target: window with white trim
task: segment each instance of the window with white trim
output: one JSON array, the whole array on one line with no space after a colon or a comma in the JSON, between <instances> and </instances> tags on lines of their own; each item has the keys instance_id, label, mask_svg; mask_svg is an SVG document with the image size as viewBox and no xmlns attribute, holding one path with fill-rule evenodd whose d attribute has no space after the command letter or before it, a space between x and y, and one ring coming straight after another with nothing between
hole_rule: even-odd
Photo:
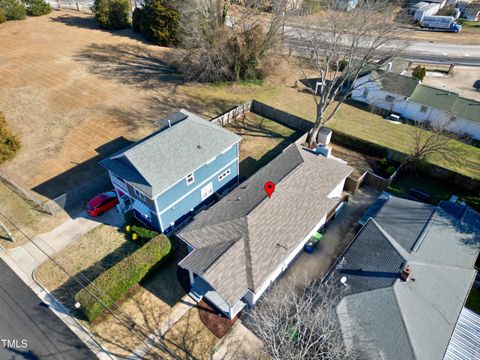
<instances>
[{"instance_id":1,"label":"window with white trim","mask_svg":"<svg viewBox=\"0 0 480 360\"><path fill-rule=\"evenodd\" d=\"M369 93L369 89L365 87L363 90L363 97L367 98L365 97L367 97Z\"/></svg>"},{"instance_id":2,"label":"window with white trim","mask_svg":"<svg viewBox=\"0 0 480 360\"><path fill-rule=\"evenodd\" d=\"M421 112L426 113L428 109L428 107L423 105L422 105L420 109Z\"/></svg>"},{"instance_id":3,"label":"window with white trim","mask_svg":"<svg viewBox=\"0 0 480 360\"><path fill-rule=\"evenodd\" d=\"M213 194L213 185L210 181L210 183L206 185L206 186L201 189L201 195L202 201L204 200Z\"/></svg>"},{"instance_id":4,"label":"window with white trim","mask_svg":"<svg viewBox=\"0 0 480 360\"><path fill-rule=\"evenodd\" d=\"M133 188L135 196L141 199L141 200L145 200L145 195L135 188Z\"/></svg>"},{"instance_id":5,"label":"window with white trim","mask_svg":"<svg viewBox=\"0 0 480 360\"><path fill-rule=\"evenodd\" d=\"M187 185L189 185L193 183L194 181L194 177L193 173L191 173L187 175L186 180Z\"/></svg>"},{"instance_id":6,"label":"window with white trim","mask_svg":"<svg viewBox=\"0 0 480 360\"><path fill-rule=\"evenodd\" d=\"M220 175L218 177L218 181L222 181L222 180L230 175L231 171L232 170L228 169Z\"/></svg>"}]
</instances>

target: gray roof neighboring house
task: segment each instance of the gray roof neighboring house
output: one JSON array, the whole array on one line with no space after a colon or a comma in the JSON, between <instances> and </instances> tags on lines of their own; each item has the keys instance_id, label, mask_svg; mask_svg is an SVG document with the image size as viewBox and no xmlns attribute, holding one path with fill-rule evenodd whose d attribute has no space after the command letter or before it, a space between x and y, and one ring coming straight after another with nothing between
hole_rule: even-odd
<instances>
[{"instance_id":1,"label":"gray roof neighboring house","mask_svg":"<svg viewBox=\"0 0 480 360\"><path fill-rule=\"evenodd\" d=\"M389 72L381 70L371 72L371 78L385 91L403 96L407 98L411 96L418 84L420 80L414 78L399 74L391 71Z\"/></svg>"},{"instance_id":2,"label":"gray roof neighboring house","mask_svg":"<svg viewBox=\"0 0 480 360\"><path fill-rule=\"evenodd\" d=\"M226 150L241 140L239 136L216 125L182 108L180 111L161 121L161 129L149 136L113 155L101 161L100 165L111 171L147 195L152 198L159 194Z\"/></svg>"},{"instance_id":3,"label":"gray roof neighboring house","mask_svg":"<svg viewBox=\"0 0 480 360\"><path fill-rule=\"evenodd\" d=\"M442 359L476 274L473 267L479 251L472 240L478 241L480 215L466 206L454 216L442 206L435 207L408 200L391 197L384 204L378 214L368 220L344 253L338 266L328 275L330 280L339 281L344 275L347 279L347 286L337 307L337 312L346 338L352 338L360 342L371 358L400 360L417 359ZM404 282L399 279L400 272L407 265L411 268L410 281Z\"/></svg>"},{"instance_id":4,"label":"gray roof neighboring house","mask_svg":"<svg viewBox=\"0 0 480 360\"><path fill-rule=\"evenodd\" d=\"M338 200L329 198L329 194L352 172L352 168L338 161L316 155L302 148L298 141L285 149L282 153L235 189L210 209L199 213L191 224L177 235L196 249L178 264L200 275L215 289L231 307L249 290L256 292L277 266L281 264L332 208L337 204ZM277 187L269 200L263 188L266 181L273 181Z\"/></svg>"}]
</instances>

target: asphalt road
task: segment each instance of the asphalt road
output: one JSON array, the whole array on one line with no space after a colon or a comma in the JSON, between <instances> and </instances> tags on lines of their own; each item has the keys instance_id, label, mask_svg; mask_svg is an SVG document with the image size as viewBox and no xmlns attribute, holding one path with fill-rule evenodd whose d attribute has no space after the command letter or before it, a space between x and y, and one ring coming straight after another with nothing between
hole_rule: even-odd
<instances>
[{"instance_id":1,"label":"asphalt road","mask_svg":"<svg viewBox=\"0 0 480 360\"><path fill-rule=\"evenodd\" d=\"M74 360L95 359L96 357L71 331L23 282L0 258L0 360L7 360L38 360L56 360L63 359Z\"/></svg>"},{"instance_id":2,"label":"asphalt road","mask_svg":"<svg viewBox=\"0 0 480 360\"><path fill-rule=\"evenodd\" d=\"M480 66L480 45L449 44L432 42L413 41L404 49L405 43L397 41L388 45L384 45L380 49L387 55L390 49L402 49L401 56L406 59L436 63L444 63L469 66ZM309 30L305 30L295 26L289 25L284 28L286 40L285 45L300 53L309 53L311 50L309 45L305 38L310 37ZM346 47L348 39L346 37L344 40Z\"/></svg>"}]
</instances>

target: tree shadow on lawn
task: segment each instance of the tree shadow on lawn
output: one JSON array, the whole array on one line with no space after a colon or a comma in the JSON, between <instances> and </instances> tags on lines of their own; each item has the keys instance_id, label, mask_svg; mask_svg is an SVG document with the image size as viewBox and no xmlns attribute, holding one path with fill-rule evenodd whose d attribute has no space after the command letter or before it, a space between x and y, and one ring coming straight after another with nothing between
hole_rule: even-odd
<instances>
[{"instance_id":1,"label":"tree shadow on lawn","mask_svg":"<svg viewBox=\"0 0 480 360\"><path fill-rule=\"evenodd\" d=\"M93 16L79 16L75 14L65 14L58 16L49 18L52 23L60 23L68 26L75 27L83 29L96 30L102 31L110 34L116 36L131 38L146 44L152 44L144 38L142 34L133 31L132 28L129 28L121 30L113 30L103 29L98 23Z\"/></svg>"},{"instance_id":2,"label":"tree shadow on lawn","mask_svg":"<svg viewBox=\"0 0 480 360\"><path fill-rule=\"evenodd\" d=\"M75 317L82 320L86 320L85 316L82 311L75 308L76 299L75 298L76 293L104 272L119 262L139 248L139 246L132 241L125 241L122 245L106 256L84 270L74 275L67 281L51 292L56 299L73 312ZM69 271L68 264L61 264L61 260L60 263L70 274L73 272Z\"/></svg>"},{"instance_id":3,"label":"tree shadow on lawn","mask_svg":"<svg viewBox=\"0 0 480 360\"><path fill-rule=\"evenodd\" d=\"M107 109L108 114L126 123L153 122L159 122L168 116L182 109L185 109L203 117L207 120L211 120L214 117L239 104L223 99L217 99L193 97L184 95L178 92L176 87L172 86L162 93L149 97L142 102L135 108L126 109L117 107Z\"/></svg>"},{"instance_id":4,"label":"tree shadow on lawn","mask_svg":"<svg viewBox=\"0 0 480 360\"><path fill-rule=\"evenodd\" d=\"M173 64L174 59L172 55L166 54L159 55L158 51L153 51L141 45L119 44L91 44L79 51L73 58L77 61L86 64L88 71L93 74L98 75L104 78L111 79L123 84L132 85L145 89L153 89L183 82L181 74ZM159 47L159 51L163 50Z\"/></svg>"}]
</instances>

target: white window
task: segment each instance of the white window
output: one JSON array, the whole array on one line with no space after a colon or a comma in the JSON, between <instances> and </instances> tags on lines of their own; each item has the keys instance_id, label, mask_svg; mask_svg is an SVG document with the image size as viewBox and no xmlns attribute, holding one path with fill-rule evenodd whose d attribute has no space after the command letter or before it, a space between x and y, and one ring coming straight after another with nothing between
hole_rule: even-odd
<instances>
[{"instance_id":1,"label":"white window","mask_svg":"<svg viewBox=\"0 0 480 360\"><path fill-rule=\"evenodd\" d=\"M229 176L231 172L231 171L232 170L228 169L220 175L218 177L218 181L222 181L224 178Z\"/></svg>"},{"instance_id":2,"label":"white window","mask_svg":"<svg viewBox=\"0 0 480 360\"><path fill-rule=\"evenodd\" d=\"M134 188L134 192L135 196L143 200L145 200L145 195L138 190Z\"/></svg>"},{"instance_id":3,"label":"white window","mask_svg":"<svg viewBox=\"0 0 480 360\"><path fill-rule=\"evenodd\" d=\"M369 92L369 89L368 88L364 88L363 91L363 97L367 97Z\"/></svg>"},{"instance_id":4,"label":"white window","mask_svg":"<svg viewBox=\"0 0 480 360\"><path fill-rule=\"evenodd\" d=\"M428 107L423 105L422 104L420 111L424 113L426 113L428 109Z\"/></svg>"},{"instance_id":5,"label":"white window","mask_svg":"<svg viewBox=\"0 0 480 360\"><path fill-rule=\"evenodd\" d=\"M193 173L189 174L188 174L186 178L186 182L188 186L189 185L193 183L194 181L194 177Z\"/></svg>"},{"instance_id":6,"label":"white window","mask_svg":"<svg viewBox=\"0 0 480 360\"><path fill-rule=\"evenodd\" d=\"M395 99L393 96L389 95L387 95L385 99L387 102L393 103Z\"/></svg>"},{"instance_id":7,"label":"white window","mask_svg":"<svg viewBox=\"0 0 480 360\"><path fill-rule=\"evenodd\" d=\"M210 181L210 183L206 185L206 186L201 189L201 193L202 201L204 200L213 194L213 185Z\"/></svg>"}]
</instances>

